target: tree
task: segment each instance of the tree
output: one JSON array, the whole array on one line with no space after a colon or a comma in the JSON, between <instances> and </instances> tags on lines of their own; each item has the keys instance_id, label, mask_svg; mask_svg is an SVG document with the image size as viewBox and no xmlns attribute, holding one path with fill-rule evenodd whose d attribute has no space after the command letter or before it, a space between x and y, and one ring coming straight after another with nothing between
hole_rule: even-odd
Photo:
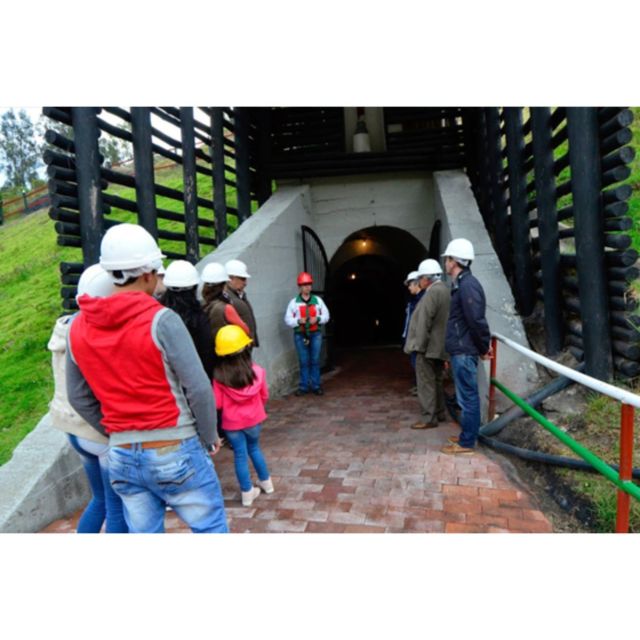
<instances>
[{"instance_id":1,"label":"tree","mask_svg":"<svg viewBox=\"0 0 640 640\"><path fill-rule=\"evenodd\" d=\"M0 121L0 169L6 176L5 187L26 190L30 190L38 178L37 171L41 161L40 155L41 151L36 135L36 128L24 109L17 112L12 108L1 116Z\"/></svg>"}]
</instances>

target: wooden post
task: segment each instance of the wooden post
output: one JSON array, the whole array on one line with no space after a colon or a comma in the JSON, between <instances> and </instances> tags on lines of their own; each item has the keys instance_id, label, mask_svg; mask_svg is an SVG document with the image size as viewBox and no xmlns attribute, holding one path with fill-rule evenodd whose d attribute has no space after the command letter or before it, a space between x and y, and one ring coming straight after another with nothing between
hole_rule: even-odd
<instances>
[{"instance_id":1,"label":"wooden post","mask_svg":"<svg viewBox=\"0 0 640 640\"><path fill-rule=\"evenodd\" d=\"M517 302L521 315L526 316L532 314L535 304L535 294L533 282L533 272L530 243L529 221L526 198L526 173L524 169L524 139L522 123L522 107L505 107L505 121L511 217L511 224L513 244L514 282Z\"/></svg>"},{"instance_id":2,"label":"wooden post","mask_svg":"<svg viewBox=\"0 0 640 640\"><path fill-rule=\"evenodd\" d=\"M100 244L103 233L103 209L102 194L100 186L100 158L98 141L100 133L98 128L97 119L98 109L91 107L75 107L71 108L74 133L74 143L76 151L76 156L75 160L78 184L78 203L80 214L81 243L83 254L83 260L85 268L98 262L100 255Z\"/></svg>"},{"instance_id":3,"label":"wooden post","mask_svg":"<svg viewBox=\"0 0 640 640\"><path fill-rule=\"evenodd\" d=\"M612 360L606 266L604 252L604 226L601 197L601 172L597 110L593 107L567 107L567 119L574 218L574 225L582 332L586 366L585 373L601 380L609 380L612 375Z\"/></svg>"},{"instance_id":4,"label":"wooden post","mask_svg":"<svg viewBox=\"0 0 640 640\"><path fill-rule=\"evenodd\" d=\"M236 154L236 171L237 193L238 220L240 224L246 220L251 214L250 171L249 130L249 122L248 111L246 107L239 107L234 109L234 123Z\"/></svg>"},{"instance_id":5,"label":"wooden post","mask_svg":"<svg viewBox=\"0 0 640 640\"><path fill-rule=\"evenodd\" d=\"M261 205L272 195L270 168L270 131L271 109L268 107L258 107L253 110L255 123L257 128L257 142L256 193L259 205Z\"/></svg>"},{"instance_id":6,"label":"wooden post","mask_svg":"<svg viewBox=\"0 0 640 640\"><path fill-rule=\"evenodd\" d=\"M538 209L540 251L543 287L545 336L547 353L553 355L559 352L563 345L563 333L562 304L560 278L560 259L557 214L556 207L556 188L553 167L553 151L551 142L550 111L549 107L532 107L531 111L532 131L532 143L534 162L537 211Z\"/></svg>"},{"instance_id":7,"label":"wooden post","mask_svg":"<svg viewBox=\"0 0 640 640\"><path fill-rule=\"evenodd\" d=\"M181 107L180 112L182 147L184 195L185 229L186 253L186 259L194 264L200 259L198 233L198 223L196 171L194 124L193 107Z\"/></svg>"},{"instance_id":8,"label":"wooden post","mask_svg":"<svg viewBox=\"0 0 640 640\"><path fill-rule=\"evenodd\" d=\"M634 424L634 407L626 404L622 404L621 409L620 446L620 455L619 474L620 480L631 480L633 468L633 454L634 440L633 436ZM630 495L624 491L618 490L617 495L616 533L628 533L629 525Z\"/></svg>"},{"instance_id":9,"label":"wooden post","mask_svg":"<svg viewBox=\"0 0 640 640\"><path fill-rule=\"evenodd\" d=\"M216 241L218 246L227 236L227 214L224 157L223 109L219 107L213 107L211 114L211 138L212 142L211 151L213 190L213 199Z\"/></svg>"},{"instance_id":10,"label":"wooden post","mask_svg":"<svg viewBox=\"0 0 640 640\"><path fill-rule=\"evenodd\" d=\"M131 107L131 118L134 156L135 178L136 197L138 208L138 221L154 238L158 239L158 229L155 196L154 171L150 109L146 107Z\"/></svg>"},{"instance_id":11,"label":"wooden post","mask_svg":"<svg viewBox=\"0 0 640 640\"><path fill-rule=\"evenodd\" d=\"M501 157L501 141L499 111L497 107L486 107L488 155L489 185L491 194L490 199L490 205L493 212L493 234L496 242L497 252L505 274L509 277L512 270L510 237L510 223L505 200L502 179L503 164Z\"/></svg>"}]
</instances>

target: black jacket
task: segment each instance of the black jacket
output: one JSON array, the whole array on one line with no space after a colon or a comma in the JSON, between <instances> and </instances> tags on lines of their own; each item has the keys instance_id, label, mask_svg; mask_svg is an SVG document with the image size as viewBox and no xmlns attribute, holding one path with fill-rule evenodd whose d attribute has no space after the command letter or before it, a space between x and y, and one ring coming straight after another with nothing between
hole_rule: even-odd
<instances>
[{"instance_id":1,"label":"black jacket","mask_svg":"<svg viewBox=\"0 0 640 640\"><path fill-rule=\"evenodd\" d=\"M452 285L450 311L447 326L445 348L449 356L460 355L484 355L490 349L490 330L485 317L486 305L485 295L482 287L478 280L472 275L469 269L464 269L458 276Z\"/></svg>"}]
</instances>

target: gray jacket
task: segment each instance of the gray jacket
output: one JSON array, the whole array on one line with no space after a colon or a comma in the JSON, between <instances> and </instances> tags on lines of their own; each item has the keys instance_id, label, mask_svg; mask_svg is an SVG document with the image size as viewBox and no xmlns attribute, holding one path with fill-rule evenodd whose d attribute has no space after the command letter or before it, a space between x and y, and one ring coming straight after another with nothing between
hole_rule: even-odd
<instances>
[{"instance_id":1,"label":"gray jacket","mask_svg":"<svg viewBox=\"0 0 640 640\"><path fill-rule=\"evenodd\" d=\"M436 281L426 291L418 303L412 315L404 348L405 353L419 352L428 358L444 360L448 358L445 349L445 337L451 297L448 287L441 281Z\"/></svg>"}]
</instances>

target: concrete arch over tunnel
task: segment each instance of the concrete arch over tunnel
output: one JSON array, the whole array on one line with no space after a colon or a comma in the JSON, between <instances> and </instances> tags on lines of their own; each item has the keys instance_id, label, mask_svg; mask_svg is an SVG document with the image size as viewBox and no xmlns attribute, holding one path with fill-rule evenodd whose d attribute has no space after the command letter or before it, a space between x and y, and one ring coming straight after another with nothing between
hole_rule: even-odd
<instances>
[{"instance_id":1,"label":"concrete arch over tunnel","mask_svg":"<svg viewBox=\"0 0 640 640\"><path fill-rule=\"evenodd\" d=\"M428 255L424 245L410 233L400 228L389 226L373 226L361 229L347 236L330 260L327 284L327 294L331 304L334 323L333 333L336 346L343 347L377 344L400 344L404 324L407 293L403 283L408 272L415 270L419 262Z\"/></svg>"}]
</instances>

